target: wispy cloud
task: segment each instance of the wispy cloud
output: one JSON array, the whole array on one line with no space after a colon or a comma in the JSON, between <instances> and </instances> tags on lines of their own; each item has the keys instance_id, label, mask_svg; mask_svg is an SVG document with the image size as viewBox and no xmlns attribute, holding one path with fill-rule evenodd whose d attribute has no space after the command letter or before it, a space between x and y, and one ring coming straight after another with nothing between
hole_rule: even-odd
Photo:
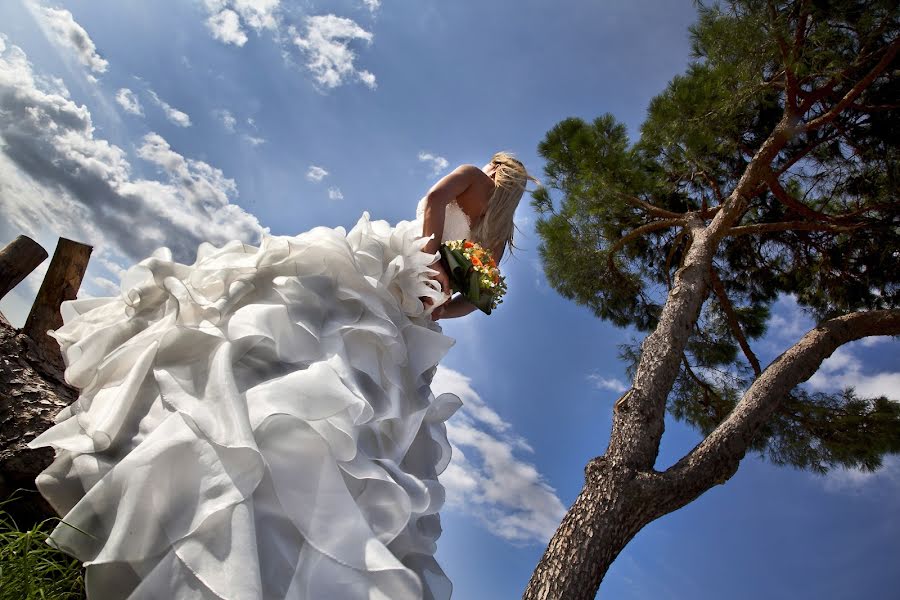
<instances>
[{"instance_id":1,"label":"wispy cloud","mask_svg":"<svg viewBox=\"0 0 900 600\"><path fill-rule=\"evenodd\" d=\"M116 94L115 99L118 104L128 113L139 116L144 116L143 108L136 94L131 90L127 88L120 88Z\"/></svg>"},{"instance_id":2,"label":"wispy cloud","mask_svg":"<svg viewBox=\"0 0 900 600\"><path fill-rule=\"evenodd\" d=\"M588 375L588 380L598 389L609 390L616 393L623 393L629 388L625 383L618 379L613 377L607 378L595 373Z\"/></svg>"},{"instance_id":3,"label":"wispy cloud","mask_svg":"<svg viewBox=\"0 0 900 600\"><path fill-rule=\"evenodd\" d=\"M330 200L342 200L344 197L341 191L338 187L330 187L328 190L328 196Z\"/></svg>"},{"instance_id":4,"label":"wispy cloud","mask_svg":"<svg viewBox=\"0 0 900 600\"><path fill-rule=\"evenodd\" d=\"M228 132L233 133L236 131L237 120L229 110L225 109L217 109L213 111L213 115L223 126Z\"/></svg>"},{"instance_id":5,"label":"wispy cloud","mask_svg":"<svg viewBox=\"0 0 900 600\"><path fill-rule=\"evenodd\" d=\"M380 0L362 0L363 4L368 8L370 12L375 13L379 9L381 4Z\"/></svg>"},{"instance_id":6,"label":"wispy cloud","mask_svg":"<svg viewBox=\"0 0 900 600\"><path fill-rule=\"evenodd\" d=\"M328 171L321 167L313 165L311 165L307 171L306 178L310 181L316 182L320 182L325 177L329 174Z\"/></svg>"},{"instance_id":7,"label":"wispy cloud","mask_svg":"<svg viewBox=\"0 0 900 600\"><path fill-rule=\"evenodd\" d=\"M807 384L812 390L827 391L837 391L852 387L860 396L869 398L883 396L895 401L900 401L900 372L885 372L865 373L863 362L847 347L841 347L822 363L818 371L808 380Z\"/></svg>"},{"instance_id":8,"label":"wispy cloud","mask_svg":"<svg viewBox=\"0 0 900 600\"><path fill-rule=\"evenodd\" d=\"M873 472L852 468L837 468L830 471L824 476L811 474L809 476L821 481L826 490L833 493L849 493L854 494L867 491L874 487L879 486L889 490L891 496L896 496L896 492L900 492L900 456L894 455L889 455L885 457L881 468Z\"/></svg>"},{"instance_id":9,"label":"wispy cloud","mask_svg":"<svg viewBox=\"0 0 900 600\"><path fill-rule=\"evenodd\" d=\"M237 238L254 243L264 231L255 217L230 201L238 194L235 182L207 163L181 156L160 135L151 133L141 140L137 156L157 167L161 176L157 179L134 178L125 150L98 137L89 110L68 98L68 93L43 87L22 49L7 45L0 36L0 137L5 141L0 153L0 179L4 184L0 199L0 233L6 240L25 233L44 243L54 244L59 235L95 246L86 280L108 291L109 285L91 278L117 279L120 271L110 265L130 264L149 255L160 246L169 246L177 260L193 261L199 242L223 243Z\"/></svg>"},{"instance_id":10,"label":"wispy cloud","mask_svg":"<svg viewBox=\"0 0 900 600\"><path fill-rule=\"evenodd\" d=\"M71 11L41 6L36 2L30 0L27 5L48 38L56 45L71 52L80 63L95 73L105 73L108 67L108 62L100 56L94 43L84 28L75 21Z\"/></svg>"},{"instance_id":11,"label":"wispy cloud","mask_svg":"<svg viewBox=\"0 0 900 600\"><path fill-rule=\"evenodd\" d=\"M512 432L512 427L487 405L473 388L469 378L449 368L439 367L431 386L435 393L454 393L462 399L464 405L447 424L448 437L453 447L452 462L440 477L447 490L447 507L470 515L498 537L517 544L546 543L555 531L565 512L565 508L553 489L545 480L534 465L520 458L520 454L534 452L526 441Z\"/></svg>"},{"instance_id":12,"label":"wispy cloud","mask_svg":"<svg viewBox=\"0 0 900 600\"><path fill-rule=\"evenodd\" d=\"M191 121L189 115L173 107L158 96L153 90L149 90L148 93L153 100L163 111L167 119L172 123L180 127L187 127L191 126Z\"/></svg>"},{"instance_id":13,"label":"wispy cloud","mask_svg":"<svg viewBox=\"0 0 900 600\"><path fill-rule=\"evenodd\" d=\"M421 151L418 156L418 160L429 165L431 169L430 176L434 177L439 175L449 167L449 163L447 159L441 156L433 154L429 152Z\"/></svg>"},{"instance_id":14,"label":"wispy cloud","mask_svg":"<svg viewBox=\"0 0 900 600\"><path fill-rule=\"evenodd\" d=\"M331 14L306 17L305 30L302 34L294 27L289 28L289 33L293 43L306 57L306 65L319 85L327 89L334 88L351 81L358 80L373 90L377 86L374 74L365 70L358 70L354 63L356 56L350 46L355 40L370 44L374 36L350 19Z\"/></svg>"}]
</instances>

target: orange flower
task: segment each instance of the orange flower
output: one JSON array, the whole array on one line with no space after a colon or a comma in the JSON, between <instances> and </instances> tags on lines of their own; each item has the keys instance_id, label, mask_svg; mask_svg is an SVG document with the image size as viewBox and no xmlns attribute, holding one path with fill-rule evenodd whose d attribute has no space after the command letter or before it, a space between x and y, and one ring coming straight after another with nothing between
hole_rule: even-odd
<instances>
[{"instance_id":1,"label":"orange flower","mask_svg":"<svg viewBox=\"0 0 900 600\"><path fill-rule=\"evenodd\" d=\"M474 243L473 243L469 241L465 241L464 243L464 247L466 248L470 248L474 247Z\"/></svg>"},{"instance_id":2,"label":"orange flower","mask_svg":"<svg viewBox=\"0 0 900 600\"><path fill-rule=\"evenodd\" d=\"M474 255L471 260L472 261L472 265L477 267L478 266L482 266L482 264L478 257L474 257Z\"/></svg>"},{"instance_id":3,"label":"orange flower","mask_svg":"<svg viewBox=\"0 0 900 600\"><path fill-rule=\"evenodd\" d=\"M492 256L489 261L489 265L493 268L496 268L496 262Z\"/></svg>"}]
</instances>

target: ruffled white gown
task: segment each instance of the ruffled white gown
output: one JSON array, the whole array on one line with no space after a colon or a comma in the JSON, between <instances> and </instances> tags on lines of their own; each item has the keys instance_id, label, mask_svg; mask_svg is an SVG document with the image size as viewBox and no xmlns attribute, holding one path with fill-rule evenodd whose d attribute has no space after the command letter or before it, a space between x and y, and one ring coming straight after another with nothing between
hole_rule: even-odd
<instances>
[{"instance_id":1,"label":"ruffled white gown","mask_svg":"<svg viewBox=\"0 0 900 600\"><path fill-rule=\"evenodd\" d=\"M461 404L454 395L433 396L429 386L437 364L453 343L425 313L419 296L438 296L428 281L431 256L422 252L421 202L418 219L391 227L364 214L352 230L316 228L297 236L266 236L258 248L235 241L220 248L203 244L193 265L178 264L165 248L127 271L119 297L79 300L63 305L65 325L55 332L67 364L66 379L82 391L78 401L58 415L56 424L30 444L56 448L55 462L37 478L37 486L63 518L51 541L86 564L89 599L215 599L392 600L449 598L452 586L433 557L441 530L438 512L445 496L437 477L451 458L444 422ZM444 240L468 237L470 227L456 204L448 206Z\"/></svg>"}]
</instances>

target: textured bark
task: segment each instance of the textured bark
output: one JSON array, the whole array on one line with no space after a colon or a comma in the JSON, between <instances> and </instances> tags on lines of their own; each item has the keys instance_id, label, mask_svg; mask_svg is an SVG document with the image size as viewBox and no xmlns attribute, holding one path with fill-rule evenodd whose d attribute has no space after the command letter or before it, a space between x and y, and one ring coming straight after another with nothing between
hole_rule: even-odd
<instances>
[{"instance_id":1,"label":"textured bark","mask_svg":"<svg viewBox=\"0 0 900 600\"><path fill-rule=\"evenodd\" d=\"M48 361L52 361L58 367L62 367L63 363L57 342L45 332L59 328L63 323L60 311L61 302L75 299L90 258L92 247L60 237L48 270L23 328L23 333L34 341Z\"/></svg>"},{"instance_id":2,"label":"textured bark","mask_svg":"<svg viewBox=\"0 0 900 600\"><path fill-rule=\"evenodd\" d=\"M34 478L53 461L53 450L48 448L33 450L26 447L28 442L52 425L54 416L63 408L77 399L77 391L64 383L62 372L53 364L47 362L33 340L23 335L4 321L0 321L0 502L6 499L17 489L26 490L17 501L4 507L16 520L21 527L28 527L31 523L56 515L35 489Z\"/></svg>"},{"instance_id":3,"label":"textured bark","mask_svg":"<svg viewBox=\"0 0 900 600\"><path fill-rule=\"evenodd\" d=\"M21 235L5 246L0 252L0 299L17 285L41 263L47 258L48 254L40 245L29 237Z\"/></svg>"},{"instance_id":4,"label":"textured bark","mask_svg":"<svg viewBox=\"0 0 900 600\"><path fill-rule=\"evenodd\" d=\"M541 560L522 598L530 600L564 599L569 600L593 600L604 574L623 548L650 519L649 487L638 478L635 471L625 468L615 468L604 456L592 460L585 469L585 485L550 542L547 552L550 556L566 556L568 561Z\"/></svg>"}]
</instances>

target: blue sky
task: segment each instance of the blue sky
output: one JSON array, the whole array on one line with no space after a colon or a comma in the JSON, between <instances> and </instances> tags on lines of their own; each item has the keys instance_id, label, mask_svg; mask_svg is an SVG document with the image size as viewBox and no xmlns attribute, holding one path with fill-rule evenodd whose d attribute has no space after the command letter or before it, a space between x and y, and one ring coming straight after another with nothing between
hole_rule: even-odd
<instances>
[{"instance_id":1,"label":"blue sky","mask_svg":"<svg viewBox=\"0 0 900 600\"><path fill-rule=\"evenodd\" d=\"M364 210L391 222L412 217L418 200L437 177L459 163L483 164L496 149L513 150L539 178L543 167L535 148L548 129L566 116L593 117L610 111L636 135L649 101L689 61L687 28L696 15L690 0L445 2L236 0L77 1L32 3L10 0L0 5L0 244L27 233L51 251L59 235L90 243L95 249L81 294L97 296L115 293L122 269L164 244L189 263L199 241L254 240L263 228L286 236L318 225L350 227ZM449 498L438 555L461 600L518 598L560 515L581 489L583 464L606 449L614 401L627 385L616 347L633 337L557 296L546 284L537 259L534 217L525 200L517 215L520 251L503 265L511 287L508 299L495 314L445 322L445 332L459 340L436 378L435 391L455 391L467 404L448 425L456 455L444 478ZM616 560L600 590L608 598L890 598L900 586L900 463L895 456L876 475L840 470L823 477L776 467L749 456L733 480L644 529ZM807 385L827 391L847 386L900 400L898 342L879 338L846 346L833 356ZM770 334L756 345L757 355L768 362L813 324L790 297L776 305ZM699 441L696 432L669 421L658 466L668 466ZM0 303L0 311L21 324L46 264Z\"/></svg>"}]
</instances>

